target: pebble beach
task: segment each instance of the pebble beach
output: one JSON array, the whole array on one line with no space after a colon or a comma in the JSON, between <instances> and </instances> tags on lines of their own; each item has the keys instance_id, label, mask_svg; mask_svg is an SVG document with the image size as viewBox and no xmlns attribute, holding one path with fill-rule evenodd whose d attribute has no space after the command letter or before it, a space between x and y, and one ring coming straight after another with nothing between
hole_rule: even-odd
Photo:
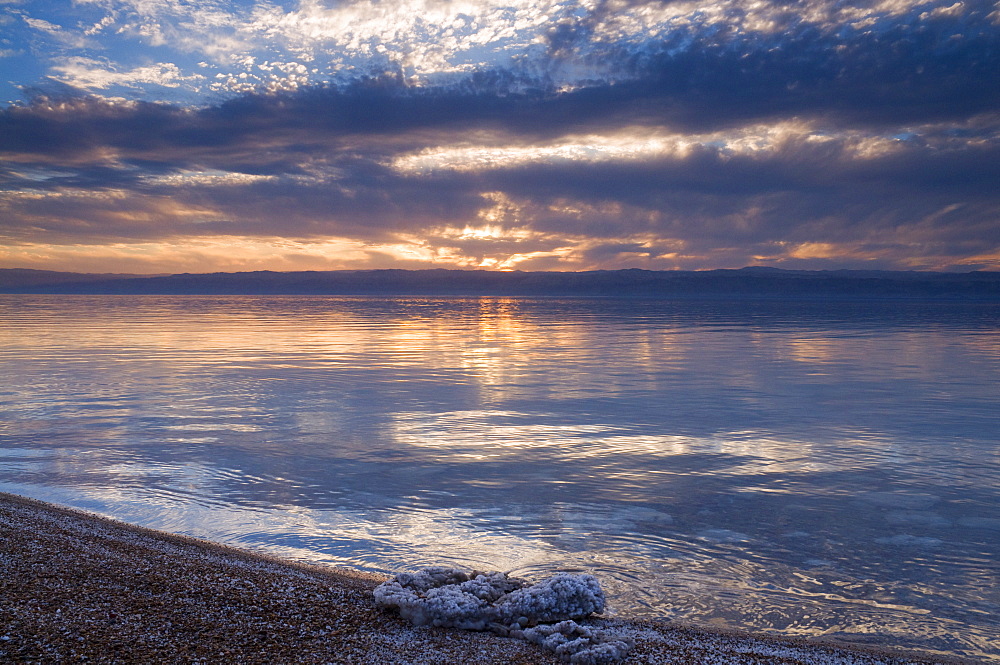
<instances>
[{"instance_id":1,"label":"pebble beach","mask_svg":"<svg viewBox=\"0 0 1000 665\"><path fill-rule=\"evenodd\" d=\"M199 540L150 530L15 495L0 493L0 662L69 663L302 663L443 664L560 663L559 659L535 645L489 633L414 626L375 604L371 591L386 577L331 567L300 564ZM973 662L877 649L848 648L820 643L705 630L651 622L596 618L588 623L635 643L622 663L724 665L779 663L791 665L893 665Z\"/></svg>"}]
</instances>

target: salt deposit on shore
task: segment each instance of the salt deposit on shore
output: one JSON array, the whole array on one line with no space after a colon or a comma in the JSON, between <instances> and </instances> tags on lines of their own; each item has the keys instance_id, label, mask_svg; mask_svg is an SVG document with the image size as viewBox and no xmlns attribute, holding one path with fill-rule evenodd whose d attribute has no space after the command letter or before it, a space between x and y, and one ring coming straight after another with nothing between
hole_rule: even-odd
<instances>
[{"instance_id":1,"label":"salt deposit on shore","mask_svg":"<svg viewBox=\"0 0 1000 665\"><path fill-rule=\"evenodd\" d=\"M0 492L0 662L89 663L326 663L419 664L482 663L543 664L560 662L557 656L530 642L483 632L428 626L417 627L376 603L372 592L385 577L316 566L301 565L193 539L164 534ZM633 644L623 663L725 665L779 663L793 665L903 665L909 663L959 663L965 661L911 657L874 651L848 650L801 642L708 632L644 622L592 619L580 623Z\"/></svg>"}]
</instances>

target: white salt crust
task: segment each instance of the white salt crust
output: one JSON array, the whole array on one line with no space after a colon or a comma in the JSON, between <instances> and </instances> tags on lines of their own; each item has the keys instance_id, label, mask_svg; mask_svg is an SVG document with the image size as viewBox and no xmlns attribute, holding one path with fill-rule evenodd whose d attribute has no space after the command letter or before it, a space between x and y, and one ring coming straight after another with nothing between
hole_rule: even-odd
<instances>
[{"instance_id":1,"label":"white salt crust","mask_svg":"<svg viewBox=\"0 0 1000 665\"><path fill-rule=\"evenodd\" d=\"M499 635L526 640L551 651L563 661L583 665L601 665L622 660L633 645L630 640L614 638L604 633L574 622L605 611L605 598L599 583L592 575L560 573L535 584L530 584L501 572L468 572L446 567L431 567L417 573L402 573L378 586L373 593L376 601L381 607L397 609L402 617L419 626L426 625L493 632Z\"/></svg>"}]
</instances>

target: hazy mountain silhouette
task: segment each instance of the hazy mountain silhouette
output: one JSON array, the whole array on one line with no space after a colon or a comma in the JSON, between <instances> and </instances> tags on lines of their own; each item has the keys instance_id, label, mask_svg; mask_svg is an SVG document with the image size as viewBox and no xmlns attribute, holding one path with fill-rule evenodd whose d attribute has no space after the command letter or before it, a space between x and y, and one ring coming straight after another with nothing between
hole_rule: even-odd
<instances>
[{"instance_id":1,"label":"hazy mountain silhouette","mask_svg":"<svg viewBox=\"0 0 1000 665\"><path fill-rule=\"evenodd\" d=\"M887 299L931 299L1000 301L1000 272L955 273L845 270L810 271L752 267L734 270L686 271L654 271L635 269L574 272L504 272L469 270L368 270L181 274L150 276L72 273L19 269L0 269L0 293L68 294L204 294L208 295L269 294L327 295L568 296L700 298Z\"/></svg>"}]
</instances>

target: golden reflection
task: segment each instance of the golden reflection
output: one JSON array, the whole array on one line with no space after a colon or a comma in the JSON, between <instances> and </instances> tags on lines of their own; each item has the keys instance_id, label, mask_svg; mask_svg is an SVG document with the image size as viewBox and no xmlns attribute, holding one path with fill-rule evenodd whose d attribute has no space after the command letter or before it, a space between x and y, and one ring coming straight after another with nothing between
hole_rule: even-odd
<instances>
[{"instance_id":1,"label":"golden reflection","mask_svg":"<svg viewBox=\"0 0 1000 665\"><path fill-rule=\"evenodd\" d=\"M490 388L491 400L504 401L513 395L511 388L525 375L523 365L510 360L514 358L526 358L533 354L533 348L537 345L540 334L539 327L518 311L520 302L513 298L480 298L473 336L460 348L460 361L463 369L472 372L478 385Z\"/></svg>"},{"instance_id":2,"label":"golden reflection","mask_svg":"<svg viewBox=\"0 0 1000 665\"><path fill-rule=\"evenodd\" d=\"M843 342L822 338L793 338L786 341L786 346L790 358L798 362L807 363L824 364L833 362L841 357Z\"/></svg>"},{"instance_id":3,"label":"golden reflection","mask_svg":"<svg viewBox=\"0 0 1000 665\"><path fill-rule=\"evenodd\" d=\"M609 395L625 390L645 389L654 391L657 387L654 370L679 361L683 352L671 330L645 328L637 331L618 350L613 371L594 372L595 366L604 365L605 359L586 351L607 342L602 331L586 322L576 324L565 321L538 320L530 316L522 299L497 297L479 299L474 329L449 337L451 346L457 353L458 366L468 374L469 380L485 392L484 399L497 402L526 397L531 393L531 378L541 370L552 385L552 399L573 399L586 398L598 393Z\"/></svg>"},{"instance_id":4,"label":"golden reflection","mask_svg":"<svg viewBox=\"0 0 1000 665\"><path fill-rule=\"evenodd\" d=\"M985 356L986 361L1000 362L1000 333L991 330L978 333L968 333L952 338L964 348L975 354Z\"/></svg>"},{"instance_id":5,"label":"golden reflection","mask_svg":"<svg viewBox=\"0 0 1000 665\"><path fill-rule=\"evenodd\" d=\"M476 387L490 403L529 396L534 388L528 380L543 370L554 399L578 398L639 388L656 389L653 365L679 359L683 351L670 331L642 329L620 345L614 371L594 371L606 362L597 351L606 332L589 324L533 317L526 301L514 298L482 298L465 300L455 317L434 316L443 301L414 299L404 313L380 312L374 319L350 307L350 299L333 298L321 306L317 300L303 308L303 301L291 301L287 310L278 298L265 307L255 306L253 301L230 297L220 310L220 300L209 318L187 299L152 298L137 316L136 301L122 297L102 309L103 325L91 325L82 320L71 322L77 348L100 350L117 343L120 325L129 327L136 352L122 360L121 373L150 362L173 362L176 369L216 365L234 367L256 365L277 368L350 366L363 356L371 369L413 368L430 381L452 381ZM19 334L29 335L46 321L17 321ZM206 352L196 357L184 352L193 346Z\"/></svg>"}]
</instances>

